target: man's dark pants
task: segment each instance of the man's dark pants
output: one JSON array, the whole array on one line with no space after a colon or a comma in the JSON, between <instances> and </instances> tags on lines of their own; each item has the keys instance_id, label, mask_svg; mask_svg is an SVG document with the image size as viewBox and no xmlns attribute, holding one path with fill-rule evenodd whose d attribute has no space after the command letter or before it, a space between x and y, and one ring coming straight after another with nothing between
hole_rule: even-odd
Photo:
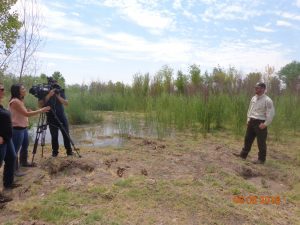
<instances>
[{"instance_id":1,"label":"man's dark pants","mask_svg":"<svg viewBox=\"0 0 300 225\"><path fill-rule=\"evenodd\" d=\"M53 154L54 156L58 154L59 145L58 138L58 131L60 130L63 136L64 146L67 152L67 154L71 154L72 152L72 150L68 134L69 134L68 123L67 119L65 118L60 118L60 121L62 125L62 128L61 125L56 121L49 121L49 127L51 136L52 148ZM66 133L67 131L67 135Z\"/></svg>"},{"instance_id":2,"label":"man's dark pants","mask_svg":"<svg viewBox=\"0 0 300 225\"><path fill-rule=\"evenodd\" d=\"M246 158L251 149L254 139L257 138L257 143L259 151L258 154L258 160L260 160L265 163L266 157L267 148L266 144L267 134L268 133L267 128L263 129L259 129L259 125L264 122L263 120L251 119L248 123L247 129L244 141L244 147L242 151L241 152L241 156L242 158Z\"/></svg>"},{"instance_id":3,"label":"man's dark pants","mask_svg":"<svg viewBox=\"0 0 300 225\"><path fill-rule=\"evenodd\" d=\"M10 187L14 182L14 173L15 169L16 155L13 143L11 139L10 139L7 143L0 145L0 151L1 157L0 155L0 160L5 162L3 172L3 183L4 187Z\"/></svg>"}]
</instances>

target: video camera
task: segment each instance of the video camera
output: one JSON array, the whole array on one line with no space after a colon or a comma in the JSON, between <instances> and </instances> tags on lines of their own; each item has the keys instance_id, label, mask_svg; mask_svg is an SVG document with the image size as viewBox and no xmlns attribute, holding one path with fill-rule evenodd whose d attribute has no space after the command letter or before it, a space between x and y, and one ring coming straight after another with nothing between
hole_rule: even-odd
<instances>
[{"instance_id":1,"label":"video camera","mask_svg":"<svg viewBox=\"0 0 300 225\"><path fill-rule=\"evenodd\" d=\"M46 84L40 84L34 85L29 89L29 93L33 95L37 98L39 99L43 99L51 90L54 90L56 95L64 92L64 89L60 88L62 87L58 85L56 80L55 80L51 77L47 77L48 83Z\"/></svg>"}]
</instances>

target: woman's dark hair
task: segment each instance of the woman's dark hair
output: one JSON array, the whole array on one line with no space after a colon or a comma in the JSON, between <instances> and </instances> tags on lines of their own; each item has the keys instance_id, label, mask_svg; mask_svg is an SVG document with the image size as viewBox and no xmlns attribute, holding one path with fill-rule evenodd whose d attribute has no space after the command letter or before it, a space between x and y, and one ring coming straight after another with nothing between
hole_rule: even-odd
<instances>
[{"instance_id":1,"label":"woman's dark hair","mask_svg":"<svg viewBox=\"0 0 300 225\"><path fill-rule=\"evenodd\" d=\"M23 85L21 84L13 84L11 87L11 98L10 100L14 98L17 98L21 100L23 99L21 96L20 90Z\"/></svg>"}]
</instances>

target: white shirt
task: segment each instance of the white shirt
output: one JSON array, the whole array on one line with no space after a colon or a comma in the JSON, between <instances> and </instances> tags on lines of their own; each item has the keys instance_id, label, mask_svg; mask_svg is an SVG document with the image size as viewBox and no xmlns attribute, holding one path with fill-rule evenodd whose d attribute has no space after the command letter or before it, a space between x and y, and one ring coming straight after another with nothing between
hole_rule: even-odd
<instances>
[{"instance_id":1,"label":"white shirt","mask_svg":"<svg viewBox=\"0 0 300 225\"><path fill-rule=\"evenodd\" d=\"M271 124L272 121L275 114L275 111L272 100L266 95L264 94L259 96L257 95L256 95L251 99L247 115L248 121L252 118L261 120L265 120L264 124L267 126Z\"/></svg>"}]
</instances>

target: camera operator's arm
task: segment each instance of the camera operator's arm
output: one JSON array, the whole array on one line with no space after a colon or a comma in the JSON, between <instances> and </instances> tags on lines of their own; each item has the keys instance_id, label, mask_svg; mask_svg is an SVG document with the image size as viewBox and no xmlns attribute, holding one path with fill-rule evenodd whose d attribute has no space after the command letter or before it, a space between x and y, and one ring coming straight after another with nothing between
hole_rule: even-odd
<instances>
[{"instance_id":1,"label":"camera operator's arm","mask_svg":"<svg viewBox=\"0 0 300 225\"><path fill-rule=\"evenodd\" d=\"M39 99L38 104L40 108L44 107L46 104L55 93L55 90L50 90L48 94L42 99Z\"/></svg>"},{"instance_id":2,"label":"camera operator's arm","mask_svg":"<svg viewBox=\"0 0 300 225\"><path fill-rule=\"evenodd\" d=\"M65 99L64 96L59 95L61 94L56 94L56 96L60 103L64 105L64 106L68 106L68 100Z\"/></svg>"},{"instance_id":3,"label":"camera operator's arm","mask_svg":"<svg viewBox=\"0 0 300 225\"><path fill-rule=\"evenodd\" d=\"M45 105L54 94L55 96L55 90L53 89L51 90L50 90L48 94L47 94L44 99L44 103Z\"/></svg>"}]
</instances>

